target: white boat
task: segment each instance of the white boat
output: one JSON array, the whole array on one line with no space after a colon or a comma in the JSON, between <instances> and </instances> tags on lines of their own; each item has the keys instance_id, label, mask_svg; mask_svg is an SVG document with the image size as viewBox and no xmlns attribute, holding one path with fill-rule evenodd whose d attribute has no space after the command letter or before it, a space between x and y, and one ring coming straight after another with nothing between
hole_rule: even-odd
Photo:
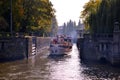
<instances>
[{"instance_id":1,"label":"white boat","mask_svg":"<svg viewBox=\"0 0 120 80\"><path fill-rule=\"evenodd\" d=\"M58 44L51 44L50 47L50 55L65 55L64 49L65 50L62 46L61 48Z\"/></svg>"},{"instance_id":2,"label":"white boat","mask_svg":"<svg viewBox=\"0 0 120 80\"><path fill-rule=\"evenodd\" d=\"M58 38L53 39L50 44L50 55L60 55L60 56L64 55L68 55L69 53L72 49L72 43L71 39L64 37L66 38L62 37L58 37Z\"/></svg>"}]
</instances>

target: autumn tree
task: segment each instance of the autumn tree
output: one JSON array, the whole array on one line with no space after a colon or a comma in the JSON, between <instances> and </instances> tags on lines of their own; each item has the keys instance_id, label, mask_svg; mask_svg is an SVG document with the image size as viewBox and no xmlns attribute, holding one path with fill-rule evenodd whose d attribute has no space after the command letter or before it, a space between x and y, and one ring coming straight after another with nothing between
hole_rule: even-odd
<instances>
[{"instance_id":1,"label":"autumn tree","mask_svg":"<svg viewBox=\"0 0 120 80\"><path fill-rule=\"evenodd\" d=\"M116 21L119 22L120 22L120 0L90 0L84 7L84 9L81 16L82 16L83 20L86 25L87 29L93 34L100 33L111 33L113 32L114 24Z\"/></svg>"},{"instance_id":2,"label":"autumn tree","mask_svg":"<svg viewBox=\"0 0 120 80\"><path fill-rule=\"evenodd\" d=\"M89 2L85 4L83 8L85 9L81 12L81 14L82 12L81 17L85 25L85 29L88 30L92 31L92 28L91 30L92 27L90 26L94 26L95 24L96 26L97 22L94 23L94 25L93 24L93 21L97 21L96 20L96 16L95 18L94 16L97 12L99 8L99 6L101 2L101 0L90 0Z\"/></svg>"},{"instance_id":3,"label":"autumn tree","mask_svg":"<svg viewBox=\"0 0 120 80\"><path fill-rule=\"evenodd\" d=\"M54 11L52 3L48 0L14 0L14 1L12 0L12 17L13 21L12 30L15 32L22 32L26 33L35 32L41 35L44 33L48 34L51 30L51 23L52 23L51 21L54 16L55 10ZM0 16L0 21L2 26L1 29L0 30L2 30L3 29L2 27L4 27L4 31L5 33L6 31L10 32L10 13L11 7L10 0L4 0L0 1L0 11L1 9ZM5 26L3 26L4 23Z\"/></svg>"}]
</instances>

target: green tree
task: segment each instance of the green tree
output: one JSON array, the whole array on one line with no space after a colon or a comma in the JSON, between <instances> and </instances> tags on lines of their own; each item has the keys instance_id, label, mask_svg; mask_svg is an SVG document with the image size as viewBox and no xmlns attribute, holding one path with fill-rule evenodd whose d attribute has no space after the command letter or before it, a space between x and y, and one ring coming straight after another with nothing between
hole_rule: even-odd
<instances>
[{"instance_id":1,"label":"green tree","mask_svg":"<svg viewBox=\"0 0 120 80\"><path fill-rule=\"evenodd\" d=\"M101 0L90 0L89 2L84 5L84 10L82 12L81 17L85 25L85 29L88 30L92 30L90 27L92 24L93 26L92 21L96 21L96 18L94 16L96 13L98 9L101 2Z\"/></svg>"},{"instance_id":2,"label":"green tree","mask_svg":"<svg viewBox=\"0 0 120 80\"><path fill-rule=\"evenodd\" d=\"M12 11L13 15L12 13L13 18L12 16L13 22L13 31L16 32L36 32L41 34L46 33L46 34L50 32L51 30L51 23L52 23L51 21L54 16L55 10L54 11L52 3L48 0L13 0L15 1L11 0L13 1L12 4ZM1 9L0 15L0 19L1 25L4 25L4 31L4 32L9 31L10 33L10 13L11 7L10 0L1 0L0 3L0 11ZM0 28L1 31L3 28L3 26L1 28L0 26L1 30Z\"/></svg>"},{"instance_id":3,"label":"green tree","mask_svg":"<svg viewBox=\"0 0 120 80\"><path fill-rule=\"evenodd\" d=\"M120 1L118 0L90 0L85 6L81 16L82 16L83 19L85 24L87 24L86 26L88 27L89 26L88 30L93 34L100 33L112 33L113 31L114 24L116 21L120 22Z\"/></svg>"}]
</instances>

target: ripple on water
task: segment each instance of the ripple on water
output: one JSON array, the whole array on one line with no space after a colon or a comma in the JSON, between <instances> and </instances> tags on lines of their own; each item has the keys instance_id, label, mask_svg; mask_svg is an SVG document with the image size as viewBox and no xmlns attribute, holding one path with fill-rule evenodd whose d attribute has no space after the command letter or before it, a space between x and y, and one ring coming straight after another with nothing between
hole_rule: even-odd
<instances>
[{"instance_id":1,"label":"ripple on water","mask_svg":"<svg viewBox=\"0 0 120 80\"><path fill-rule=\"evenodd\" d=\"M120 80L120 70L119 68L109 67L111 66L106 64L92 63L81 63L81 60L79 58L79 53L77 49L75 44L74 43L73 48L69 56L59 57L54 58L48 57L49 53L49 51L44 51L47 53L43 53L39 55L35 56L33 56L27 60L23 60L12 62L4 63L0 63L0 80Z\"/></svg>"}]
</instances>

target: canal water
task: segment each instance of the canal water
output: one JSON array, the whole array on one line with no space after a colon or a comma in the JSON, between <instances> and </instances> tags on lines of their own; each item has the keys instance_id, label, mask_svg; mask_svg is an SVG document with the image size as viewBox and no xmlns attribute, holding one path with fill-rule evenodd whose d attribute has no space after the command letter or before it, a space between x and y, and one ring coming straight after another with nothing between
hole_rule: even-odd
<instances>
[{"instance_id":1,"label":"canal water","mask_svg":"<svg viewBox=\"0 0 120 80\"><path fill-rule=\"evenodd\" d=\"M62 57L49 57L49 52L50 51L46 50L42 53L38 55L30 57L29 59L21 60L12 62L0 63L0 80L120 80L120 68L118 67L112 67L108 64L94 63L88 63L90 62L85 63L81 63L81 60L79 58L79 53L75 44L74 43L73 48L69 55Z\"/></svg>"}]
</instances>

